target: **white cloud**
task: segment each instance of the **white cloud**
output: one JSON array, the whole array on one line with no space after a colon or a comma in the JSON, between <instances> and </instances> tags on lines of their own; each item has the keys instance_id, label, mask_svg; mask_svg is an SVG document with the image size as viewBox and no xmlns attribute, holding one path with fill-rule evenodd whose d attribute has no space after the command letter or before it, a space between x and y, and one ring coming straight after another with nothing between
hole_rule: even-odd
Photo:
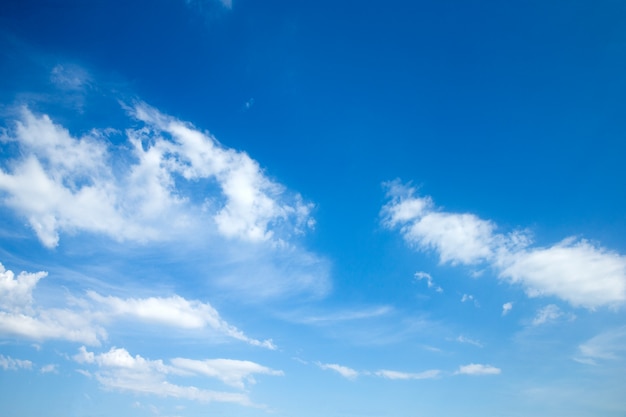
<instances>
[{"instance_id":1,"label":"white cloud","mask_svg":"<svg viewBox=\"0 0 626 417\"><path fill-rule=\"evenodd\" d=\"M129 110L131 116L142 122L145 126L126 130L130 153L122 145L113 151L107 140L108 130L94 130L79 138L73 137L67 129L55 123L46 115L37 116L24 106L14 128L4 134L3 141L18 143L21 156L9 162L10 170L0 169L0 191L5 192L4 203L26 219L46 247L58 245L60 232L84 231L106 235L120 241L129 240L142 242L184 236L184 231L197 230L196 224L205 224L204 230L215 229L221 236L253 242L269 241L282 244L288 235L300 233L313 224L310 214L312 205L304 202L300 195L287 192L284 187L268 178L258 164L245 153L224 147L213 137L196 129L191 125L165 115L141 102ZM206 182L206 200L197 202L197 194L189 194L182 185L200 182ZM113 162L130 161L130 165L121 169Z\"/></svg>"},{"instance_id":2,"label":"white cloud","mask_svg":"<svg viewBox=\"0 0 626 417\"><path fill-rule=\"evenodd\" d=\"M296 231L311 224L310 212L312 205L304 203L299 195L288 196L285 192L284 187L266 177L258 164L245 153L223 147L215 138L208 134L200 132L190 125L165 115L143 103L138 103L132 111L133 115L161 134L171 135L172 142L166 142L162 139L157 142L174 155L171 157L161 155L174 172L180 173L186 180L211 179L215 180L221 189L224 202L222 206L213 217L221 234L227 237L235 237L250 241L262 241L271 239L274 234L274 226L278 227L293 218L293 225ZM139 132L141 137L145 132Z\"/></svg>"},{"instance_id":3,"label":"white cloud","mask_svg":"<svg viewBox=\"0 0 626 417\"><path fill-rule=\"evenodd\" d=\"M64 340L92 345L100 345L101 340L106 340L107 334L103 328L93 322L89 315L67 309L43 309L38 311L34 315L18 314L0 311L0 334L14 336L31 340L41 341L48 340Z\"/></svg>"},{"instance_id":4,"label":"white cloud","mask_svg":"<svg viewBox=\"0 0 626 417\"><path fill-rule=\"evenodd\" d=\"M426 280L428 288L432 288L437 292L441 293L443 290L440 286L436 285L433 280L431 275L425 272L419 271L421 272L416 272L414 275L415 279L419 281L422 280Z\"/></svg>"},{"instance_id":5,"label":"white cloud","mask_svg":"<svg viewBox=\"0 0 626 417\"><path fill-rule=\"evenodd\" d=\"M380 370L373 373L376 375L387 379L396 380L409 380L430 379L435 378L439 376L441 372L440 370L430 370L418 373L409 373L397 371L389 370Z\"/></svg>"},{"instance_id":6,"label":"white cloud","mask_svg":"<svg viewBox=\"0 0 626 417\"><path fill-rule=\"evenodd\" d=\"M540 248L515 252L503 257L501 263L504 267L500 274L512 282L521 282L526 288L530 297L543 295L556 296L567 301L574 306L581 306L589 308L622 303L626 300L626 257L592 244L585 240L576 241L567 239L549 248Z\"/></svg>"},{"instance_id":7,"label":"white cloud","mask_svg":"<svg viewBox=\"0 0 626 417\"><path fill-rule=\"evenodd\" d=\"M363 309L343 310L323 315L316 315L303 318L289 319L296 322L308 324L320 324L320 325L339 322L357 320L364 320L384 316L392 312L393 308L389 306L380 306ZM301 312L297 315L300 316Z\"/></svg>"},{"instance_id":8,"label":"white cloud","mask_svg":"<svg viewBox=\"0 0 626 417\"><path fill-rule=\"evenodd\" d=\"M51 71L50 79L54 85L63 90L81 90L90 84L90 75L86 70L76 65L65 65L57 64Z\"/></svg>"},{"instance_id":9,"label":"white cloud","mask_svg":"<svg viewBox=\"0 0 626 417\"><path fill-rule=\"evenodd\" d=\"M479 347L483 347L483 344L476 340L469 338L466 337L462 335L459 335L455 340L460 343L469 344Z\"/></svg>"},{"instance_id":10,"label":"white cloud","mask_svg":"<svg viewBox=\"0 0 626 417\"><path fill-rule=\"evenodd\" d=\"M261 341L247 337L244 333L221 318L218 312L209 304L194 300L188 300L176 295L166 298L156 297L123 299L111 296L105 297L88 290L88 297L107 308L99 313L104 316L131 318L132 317L149 322L185 329L197 329L209 327L235 339L246 342L252 345L272 349L276 348L271 340Z\"/></svg>"},{"instance_id":11,"label":"white cloud","mask_svg":"<svg viewBox=\"0 0 626 417\"><path fill-rule=\"evenodd\" d=\"M179 377L189 377L195 375L203 375L217 378L230 385L244 389L243 381L251 382L251 374L260 373L274 375L282 375L281 371L275 371L252 362L219 359L201 361L182 358L173 359L170 366L161 360L151 360L138 355L133 356L126 350L122 348L112 348L107 352L99 354L89 351L83 346L74 357L75 362L86 365L96 365L98 369L94 375L104 388L125 391L208 402L212 401L236 403L241 405L254 406L246 394L233 392L212 391L190 386L175 385L167 380L168 375L175 375Z\"/></svg>"},{"instance_id":12,"label":"white cloud","mask_svg":"<svg viewBox=\"0 0 626 417\"><path fill-rule=\"evenodd\" d=\"M58 373L58 365L56 364L48 364L43 366L42 366L40 370L41 373Z\"/></svg>"},{"instance_id":13,"label":"white cloud","mask_svg":"<svg viewBox=\"0 0 626 417\"><path fill-rule=\"evenodd\" d=\"M45 272L30 273L22 272L15 279L15 275L11 270L6 270L4 266L0 262L0 309L7 310L14 312L28 311L33 303L32 292L39 280L48 274Z\"/></svg>"},{"instance_id":14,"label":"white cloud","mask_svg":"<svg viewBox=\"0 0 626 417\"><path fill-rule=\"evenodd\" d=\"M578 346L579 354L573 359L579 362L595 365L599 362L609 360L613 361L623 359L626 352L626 326L623 326L603 332L595 336Z\"/></svg>"},{"instance_id":15,"label":"white cloud","mask_svg":"<svg viewBox=\"0 0 626 417\"><path fill-rule=\"evenodd\" d=\"M123 299L118 297L104 296L92 291L87 292L87 299L73 297L63 305L57 308L44 308L40 307L28 309L23 308L19 311L15 300L28 304L32 303L32 292L40 279L46 276L46 271L33 274L21 272L16 281L13 271L7 270L0 263L0 335L9 335L39 341L51 339L72 341L89 345L98 345L107 338L107 332L103 326L115 320L133 318L137 320L180 329L199 329L208 328L228 337L256 346L272 349L277 349L271 340L258 340L247 336L240 330L223 319L218 312L209 304L194 300L188 300L177 295L165 298L157 297Z\"/></svg>"},{"instance_id":16,"label":"white cloud","mask_svg":"<svg viewBox=\"0 0 626 417\"><path fill-rule=\"evenodd\" d=\"M463 294L462 299L461 297L461 302L465 303L466 302L470 302L471 300L476 307L480 307L480 305L473 295L469 294Z\"/></svg>"},{"instance_id":17,"label":"white cloud","mask_svg":"<svg viewBox=\"0 0 626 417\"><path fill-rule=\"evenodd\" d=\"M473 214L445 212L437 208L430 197L417 197L414 189L396 181L386 184L389 201L381 211L383 225L391 229L398 229L406 241L420 250L434 250L439 256L442 263L474 265L480 263L487 264L497 271L500 278L523 286L529 296L557 296L573 305L592 309L602 306L613 306L626 302L626 257L584 240L569 238L555 245L545 248L531 248L531 240L527 232L516 231L508 234L496 233L497 226L491 221L481 219Z\"/></svg>"},{"instance_id":18,"label":"white cloud","mask_svg":"<svg viewBox=\"0 0 626 417\"><path fill-rule=\"evenodd\" d=\"M490 365L478 364L471 363L471 364L460 366L458 370L454 374L477 375L496 375L501 373L501 369L494 367Z\"/></svg>"},{"instance_id":19,"label":"white cloud","mask_svg":"<svg viewBox=\"0 0 626 417\"><path fill-rule=\"evenodd\" d=\"M536 326L556 321L558 319L564 315L560 308L553 304L551 304L539 309L535 317L532 322L532 325Z\"/></svg>"},{"instance_id":20,"label":"white cloud","mask_svg":"<svg viewBox=\"0 0 626 417\"><path fill-rule=\"evenodd\" d=\"M25 360L15 359L9 356L5 356L0 353L0 367L4 370L32 369L33 364L30 360Z\"/></svg>"},{"instance_id":21,"label":"white cloud","mask_svg":"<svg viewBox=\"0 0 626 417\"><path fill-rule=\"evenodd\" d=\"M250 361L226 359L195 360L182 358L175 358L170 361L177 368L189 371L206 376L218 378L226 384L243 389L245 382L252 384L256 383L253 377L254 374L279 375L284 375L283 371L277 371Z\"/></svg>"},{"instance_id":22,"label":"white cloud","mask_svg":"<svg viewBox=\"0 0 626 417\"><path fill-rule=\"evenodd\" d=\"M330 370L334 371L338 373L345 378L350 379L355 379L359 376L359 372L351 368L337 364L325 364L317 362L317 364L321 369L326 370Z\"/></svg>"},{"instance_id":23,"label":"white cloud","mask_svg":"<svg viewBox=\"0 0 626 417\"><path fill-rule=\"evenodd\" d=\"M502 305L502 316L504 316L508 314L512 309L513 308L513 304L512 302L508 302Z\"/></svg>"}]
</instances>

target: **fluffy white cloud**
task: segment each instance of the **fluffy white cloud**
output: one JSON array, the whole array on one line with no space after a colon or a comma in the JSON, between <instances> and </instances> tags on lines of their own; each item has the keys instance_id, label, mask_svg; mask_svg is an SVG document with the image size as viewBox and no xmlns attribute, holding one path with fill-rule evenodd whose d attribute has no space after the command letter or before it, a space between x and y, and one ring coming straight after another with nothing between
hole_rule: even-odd
<instances>
[{"instance_id":1,"label":"fluffy white cloud","mask_svg":"<svg viewBox=\"0 0 626 417\"><path fill-rule=\"evenodd\" d=\"M0 367L4 370L32 369L33 365L31 361L27 360L14 359L14 358L0 354Z\"/></svg>"},{"instance_id":2,"label":"fluffy white cloud","mask_svg":"<svg viewBox=\"0 0 626 417\"><path fill-rule=\"evenodd\" d=\"M418 373L409 373L397 371L389 370L380 370L373 373L376 375L387 379L398 380L408 380L429 379L436 378L441 374L441 370L430 370Z\"/></svg>"},{"instance_id":3,"label":"fluffy white cloud","mask_svg":"<svg viewBox=\"0 0 626 417\"><path fill-rule=\"evenodd\" d=\"M284 375L283 371L277 371L250 361L226 359L195 360L183 358L175 358L170 361L175 367L195 373L219 379L228 385L243 389L245 382L252 384L256 383L253 377L254 374L279 375Z\"/></svg>"},{"instance_id":4,"label":"fluffy white cloud","mask_svg":"<svg viewBox=\"0 0 626 417\"><path fill-rule=\"evenodd\" d=\"M441 263L468 264L486 263L498 272L500 278L524 287L529 296L556 296L574 305L592 309L602 306L613 306L626 302L626 257L584 240L569 238L555 245L545 248L531 248L532 243L527 233L518 231L507 234L496 233L497 227L493 222L481 219L472 214L446 212L436 207L430 197L418 197L414 189L396 181L387 184L389 202L381 210L383 224L392 229L398 229L408 243L422 250L433 250L439 254Z\"/></svg>"},{"instance_id":5,"label":"fluffy white cloud","mask_svg":"<svg viewBox=\"0 0 626 417\"><path fill-rule=\"evenodd\" d=\"M359 376L359 372L351 368L337 364L325 364L317 362L317 364L321 369L326 370L330 370L334 371L338 373L342 376L348 379L355 379Z\"/></svg>"},{"instance_id":6,"label":"fluffy white cloud","mask_svg":"<svg viewBox=\"0 0 626 417\"><path fill-rule=\"evenodd\" d=\"M77 363L88 365L95 365L99 368L94 374L96 378L104 388L170 397L209 402L211 401L228 402L249 406L253 405L247 395L242 393L205 390L192 386L175 385L167 380L168 375L176 375L180 377L199 375L217 378L229 385L244 389L244 381L252 382L252 374L259 373L273 375L282 375L282 371L275 371L252 362L221 359L204 361L179 358L171 360L169 365L160 360L150 360L138 355L133 356L126 350L122 348L112 348L107 352L97 354L89 351L83 346L73 358Z\"/></svg>"},{"instance_id":7,"label":"fluffy white cloud","mask_svg":"<svg viewBox=\"0 0 626 417\"><path fill-rule=\"evenodd\" d=\"M490 365L478 364L471 363L471 364L460 366L458 370L454 374L477 375L496 375L501 373L501 369Z\"/></svg>"},{"instance_id":8,"label":"fluffy white cloud","mask_svg":"<svg viewBox=\"0 0 626 417\"><path fill-rule=\"evenodd\" d=\"M448 213L437 210L431 198L427 197L423 198L414 196L414 190L396 183L388 183L388 196L392 199L382 210L384 224L391 228L399 227L406 241L422 249L431 249L437 252L442 263L449 262L454 263L473 264L491 258L493 254L494 234L495 227L491 222L483 220L472 214L464 214Z\"/></svg>"},{"instance_id":9,"label":"fluffy white cloud","mask_svg":"<svg viewBox=\"0 0 626 417\"><path fill-rule=\"evenodd\" d=\"M223 236L253 242L270 241L281 244L289 234L300 233L314 223L310 216L311 207L297 194L288 193L283 186L268 178L258 164L245 153L224 147L214 137L174 118L164 115L142 102L129 109L130 116L145 124L141 127L126 130L129 146L112 149L107 140L108 130L94 130L78 138L46 116L37 116L27 108L22 108L20 118L3 137L3 141L18 143L21 156L9 162L8 169L0 169L0 190L4 195L4 203L26 218L44 246L53 247L59 243L59 232L85 231L107 235L118 240L148 241L182 235L184 231L197 230L196 224L204 224L205 231L213 229ZM184 185L194 184L205 181L206 200L198 202L196 196L185 191ZM128 161L129 165L119 168L119 161Z\"/></svg>"},{"instance_id":10,"label":"fluffy white cloud","mask_svg":"<svg viewBox=\"0 0 626 417\"><path fill-rule=\"evenodd\" d=\"M14 273L10 270L6 270L4 266L0 262L0 309L16 312L24 311L30 309L33 300L32 296L32 292L39 280L46 276L46 272L29 273L25 272L21 272L16 278Z\"/></svg>"},{"instance_id":11,"label":"fluffy white cloud","mask_svg":"<svg viewBox=\"0 0 626 417\"><path fill-rule=\"evenodd\" d=\"M593 308L608 304L618 304L626 301L626 257L592 244L586 240L576 241L568 239L552 247L525 250L505 255L500 263L504 268L499 275L513 282L520 282L526 287L529 296L551 295L566 300L572 305Z\"/></svg>"}]
</instances>

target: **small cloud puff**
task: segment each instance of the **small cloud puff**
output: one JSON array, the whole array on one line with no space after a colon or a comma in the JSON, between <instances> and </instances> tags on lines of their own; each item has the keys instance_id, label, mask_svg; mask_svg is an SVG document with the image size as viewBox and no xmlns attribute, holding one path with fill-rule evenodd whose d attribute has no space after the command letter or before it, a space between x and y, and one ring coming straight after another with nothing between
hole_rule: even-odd
<instances>
[{"instance_id":1,"label":"small cloud puff","mask_svg":"<svg viewBox=\"0 0 626 417\"><path fill-rule=\"evenodd\" d=\"M422 280L426 280L427 284L427 287L430 288L434 289L436 292L441 293L443 292L443 289L439 286L435 284L433 280L431 275L425 272L419 271L421 272L416 272L414 275L415 280L419 281Z\"/></svg>"}]
</instances>

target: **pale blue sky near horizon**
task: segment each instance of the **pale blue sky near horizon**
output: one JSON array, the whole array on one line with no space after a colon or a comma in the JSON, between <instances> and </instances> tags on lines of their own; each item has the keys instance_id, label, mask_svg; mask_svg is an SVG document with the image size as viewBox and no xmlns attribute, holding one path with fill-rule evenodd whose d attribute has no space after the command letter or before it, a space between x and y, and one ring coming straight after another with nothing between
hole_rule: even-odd
<instances>
[{"instance_id":1,"label":"pale blue sky near horizon","mask_svg":"<svg viewBox=\"0 0 626 417\"><path fill-rule=\"evenodd\" d=\"M356 416L624 416L626 360L626 116L626 5L620 1L406 2L158 0L154 1L30 0L0 4L0 367L0 414L14 416Z\"/></svg>"}]
</instances>

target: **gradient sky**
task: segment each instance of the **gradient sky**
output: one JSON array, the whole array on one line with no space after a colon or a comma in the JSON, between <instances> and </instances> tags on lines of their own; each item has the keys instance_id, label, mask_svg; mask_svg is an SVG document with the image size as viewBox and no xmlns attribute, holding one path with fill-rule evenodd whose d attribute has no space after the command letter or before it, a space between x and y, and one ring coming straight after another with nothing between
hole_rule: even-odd
<instances>
[{"instance_id":1,"label":"gradient sky","mask_svg":"<svg viewBox=\"0 0 626 417\"><path fill-rule=\"evenodd\" d=\"M275 416L279 417L626 416L626 102L626 4L621 1L397 1L393 2L201 0L110 1L98 0L21 0L0 3L0 414L8 416L117 416L124 417Z\"/></svg>"}]
</instances>

